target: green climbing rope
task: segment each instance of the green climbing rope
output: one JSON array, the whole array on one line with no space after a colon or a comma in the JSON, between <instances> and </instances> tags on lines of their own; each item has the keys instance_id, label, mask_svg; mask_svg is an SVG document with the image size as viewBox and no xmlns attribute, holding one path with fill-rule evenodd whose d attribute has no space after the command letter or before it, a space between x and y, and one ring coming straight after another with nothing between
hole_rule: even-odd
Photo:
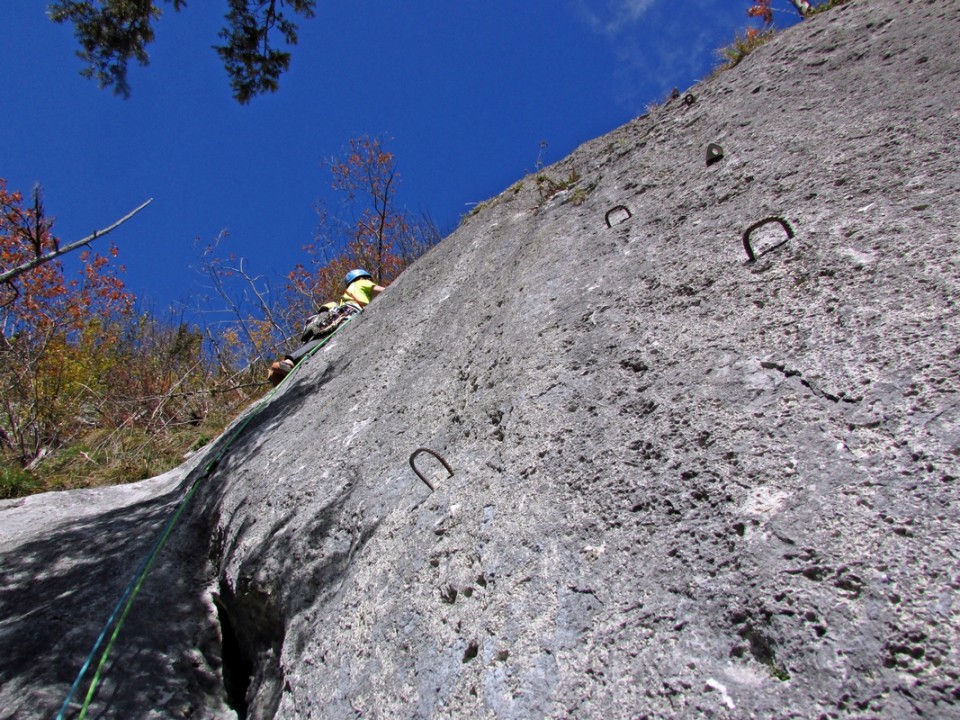
<instances>
[{"instance_id":1,"label":"green climbing rope","mask_svg":"<svg viewBox=\"0 0 960 720\"><path fill-rule=\"evenodd\" d=\"M64 720L67 711L92 662L111 627L113 631L101 655L77 720L84 720L99 684L106 662L135 599L161 551L190 501L202 482L211 474L246 427L295 373L302 363L313 356L347 325L354 316L350 316L328 336L308 353L275 388L271 390L233 430L213 459L205 465L177 506L151 550L138 568L107 621L72 686L57 715L57 720Z\"/></svg>"}]
</instances>

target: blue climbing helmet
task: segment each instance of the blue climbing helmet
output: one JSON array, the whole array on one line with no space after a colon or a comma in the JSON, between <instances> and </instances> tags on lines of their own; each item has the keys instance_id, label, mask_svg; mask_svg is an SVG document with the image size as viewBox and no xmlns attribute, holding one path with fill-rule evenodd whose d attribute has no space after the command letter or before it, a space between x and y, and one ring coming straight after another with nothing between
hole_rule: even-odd
<instances>
[{"instance_id":1,"label":"blue climbing helmet","mask_svg":"<svg viewBox=\"0 0 960 720\"><path fill-rule=\"evenodd\" d=\"M367 271L363 269L355 269L347 273L345 277L345 285L348 286L357 279L365 277L373 279L372 278L371 274Z\"/></svg>"}]
</instances>

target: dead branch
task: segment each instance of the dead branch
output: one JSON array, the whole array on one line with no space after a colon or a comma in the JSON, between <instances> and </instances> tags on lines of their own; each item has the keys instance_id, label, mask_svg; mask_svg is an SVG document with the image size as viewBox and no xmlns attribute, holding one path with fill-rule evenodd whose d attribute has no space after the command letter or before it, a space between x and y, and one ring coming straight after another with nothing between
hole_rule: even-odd
<instances>
[{"instance_id":1,"label":"dead branch","mask_svg":"<svg viewBox=\"0 0 960 720\"><path fill-rule=\"evenodd\" d=\"M0 274L0 283L5 283L24 273L80 247L84 246L109 233L134 216L152 202L152 197L129 213L106 228L99 230L84 238L69 244L45 255L39 256L28 262Z\"/></svg>"}]
</instances>

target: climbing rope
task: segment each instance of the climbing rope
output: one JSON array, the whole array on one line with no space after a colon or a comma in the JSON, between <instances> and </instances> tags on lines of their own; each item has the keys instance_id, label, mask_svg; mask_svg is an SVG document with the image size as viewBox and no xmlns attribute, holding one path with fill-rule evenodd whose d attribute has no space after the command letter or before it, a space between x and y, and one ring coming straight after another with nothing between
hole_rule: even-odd
<instances>
[{"instance_id":1,"label":"climbing rope","mask_svg":"<svg viewBox=\"0 0 960 720\"><path fill-rule=\"evenodd\" d=\"M183 497L147 556L142 561L124 591L88 655L59 711L56 720L64 720L69 707L107 634L113 629L101 655L77 719L84 720L100 681L105 664L136 597L154 564L159 553L167 541L189 502L201 484L215 469L242 432L305 361L310 358L330 341L356 314L341 323L333 332L306 355L277 386L268 393L233 431L212 460L206 464Z\"/></svg>"}]
</instances>

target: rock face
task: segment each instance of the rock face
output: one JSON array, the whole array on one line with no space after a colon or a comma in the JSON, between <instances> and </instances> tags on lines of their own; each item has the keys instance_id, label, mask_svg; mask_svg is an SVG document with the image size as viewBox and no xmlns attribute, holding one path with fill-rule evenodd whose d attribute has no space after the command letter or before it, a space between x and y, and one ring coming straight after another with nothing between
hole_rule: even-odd
<instances>
[{"instance_id":1,"label":"rock face","mask_svg":"<svg viewBox=\"0 0 960 720\"><path fill-rule=\"evenodd\" d=\"M960 717L959 535L960 337L958 318L960 158L960 12L951 1L857 0L782 33L743 62L491 199L210 450L183 468L139 486L42 496L1 504L0 718L52 717L113 608L190 486L196 488L116 639L91 708L100 718L573 718L711 717L718 718ZM75 717L89 677L67 717Z\"/></svg>"}]
</instances>

